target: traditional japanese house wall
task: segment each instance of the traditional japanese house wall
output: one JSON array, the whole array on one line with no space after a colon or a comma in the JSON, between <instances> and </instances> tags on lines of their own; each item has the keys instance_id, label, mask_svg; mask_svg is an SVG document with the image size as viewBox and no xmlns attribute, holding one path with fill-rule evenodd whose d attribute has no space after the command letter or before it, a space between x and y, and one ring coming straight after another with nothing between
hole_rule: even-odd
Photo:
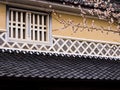
<instances>
[{"instance_id":1,"label":"traditional japanese house wall","mask_svg":"<svg viewBox=\"0 0 120 90\"><path fill-rule=\"evenodd\" d=\"M0 3L0 31L5 31L6 29L6 5Z\"/></svg>"},{"instance_id":2,"label":"traditional japanese house wall","mask_svg":"<svg viewBox=\"0 0 120 90\"><path fill-rule=\"evenodd\" d=\"M72 15L67 14L55 13L53 15L52 23L53 31L53 35L68 36L70 37L81 38L95 40L107 41L112 42L120 42L120 37L119 33L110 32L110 31L108 32L101 29L104 28L105 29L109 29L110 27L109 28L110 23L109 25L108 21L103 20L99 20L96 18L92 18L88 17L90 18L86 17L86 20L86 21L85 20L85 19L82 18L84 17ZM75 25L81 24L79 25L83 26L83 22L85 22L86 22L86 24L86 26L91 27L92 27L92 22L94 19L94 27L97 28L102 28L100 29L99 30L91 29L87 29L89 28L84 29L80 28L77 29L77 27ZM113 24L111 24L111 30L116 31L117 31L117 26L114 22ZM63 22L68 24L63 24L62 21L65 21ZM66 25L69 24L68 26L64 27L64 25ZM71 23L72 21L72 25Z\"/></svg>"},{"instance_id":3,"label":"traditional japanese house wall","mask_svg":"<svg viewBox=\"0 0 120 90\"><path fill-rule=\"evenodd\" d=\"M107 41L112 42L120 42L119 37L120 39L120 37L119 33L110 32L109 30L109 32L102 30L102 28L107 29L109 28L109 24L108 21L103 20L99 20L95 18L86 17L86 21L83 17L74 15L59 13L53 13L52 18L52 35L66 36L70 37L81 38L95 40ZM6 31L6 5L2 4L0 4L0 31ZM84 26L83 23L86 22L86 26L88 27L92 27L92 23L94 19L94 27L96 28L100 28L99 30L87 28L84 29L80 27L76 27L77 25ZM117 31L117 25L114 23L112 23L110 28L112 29L110 30ZM68 26L66 25L69 24ZM63 24L62 22L63 20ZM65 24L66 23L68 24Z\"/></svg>"},{"instance_id":4,"label":"traditional japanese house wall","mask_svg":"<svg viewBox=\"0 0 120 90\"><path fill-rule=\"evenodd\" d=\"M95 18L86 17L86 18L76 15L70 14L56 13L56 11L52 13L52 23L50 26L50 27L52 26L52 35L51 32L50 30L50 44L47 44L39 42L35 43L33 42L29 42L29 40L25 41L22 41L20 37L21 42L15 38L14 40L8 40L10 39L8 36L10 31L6 30L9 26L7 24L6 5L0 3L0 44L0 48L5 49L20 50L31 51L31 53L34 52L43 52L47 52L63 54L81 55L105 57L115 58L120 58L120 41L119 39L120 37L119 33L116 27L117 27L117 24L113 23L112 25L111 23L111 29L109 26L110 24L107 22L109 21L99 20ZM110 43L112 42L119 42L119 43ZM16 27L18 31L18 27L16 25ZM90 40L85 40L85 39L89 39ZM107 43L105 42L102 41L107 41ZM84 25L85 29L83 27Z\"/></svg>"}]
</instances>

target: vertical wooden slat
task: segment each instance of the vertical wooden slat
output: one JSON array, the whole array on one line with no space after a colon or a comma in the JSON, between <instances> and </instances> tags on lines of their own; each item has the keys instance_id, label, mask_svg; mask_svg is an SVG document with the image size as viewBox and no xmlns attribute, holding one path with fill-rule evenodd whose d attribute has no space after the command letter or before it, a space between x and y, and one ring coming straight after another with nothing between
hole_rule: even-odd
<instances>
[{"instance_id":1,"label":"vertical wooden slat","mask_svg":"<svg viewBox=\"0 0 120 90\"><path fill-rule=\"evenodd\" d=\"M11 38L13 38L13 11L11 9Z\"/></svg>"},{"instance_id":2,"label":"vertical wooden slat","mask_svg":"<svg viewBox=\"0 0 120 90\"><path fill-rule=\"evenodd\" d=\"M25 37L27 37L26 39L28 39L28 34L29 26L28 27L29 23L29 13L27 11L26 15L26 19L25 17L26 21L26 26ZM26 33L27 33L27 34L26 35Z\"/></svg>"},{"instance_id":3,"label":"vertical wooden slat","mask_svg":"<svg viewBox=\"0 0 120 90\"><path fill-rule=\"evenodd\" d=\"M31 27L32 25L31 32L31 40L33 40L33 14L31 12L31 18L32 16L31 21L32 19L32 24Z\"/></svg>"},{"instance_id":4,"label":"vertical wooden slat","mask_svg":"<svg viewBox=\"0 0 120 90\"><path fill-rule=\"evenodd\" d=\"M35 15L33 13L33 40L35 40Z\"/></svg>"},{"instance_id":5,"label":"vertical wooden slat","mask_svg":"<svg viewBox=\"0 0 120 90\"><path fill-rule=\"evenodd\" d=\"M44 41L44 16L42 14L42 41Z\"/></svg>"},{"instance_id":6,"label":"vertical wooden slat","mask_svg":"<svg viewBox=\"0 0 120 90\"><path fill-rule=\"evenodd\" d=\"M16 10L16 34L15 32L16 36L15 38L18 39L18 12Z\"/></svg>"},{"instance_id":7,"label":"vertical wooden slat","mask_svg":"<svg viewBox=\"0 0 120 90\"><path fill-rule=\"evenodd\" d=\"M8 21L7 23L8 25L8 36L9 34L8 38L11 38L11 10L9 10L8 14L9 12L9 17L7 17Z\"/></svg>"},{"instance_id":8,"label":"vertical wooden slat","mask_svg":"<svg viewBox=\"0 0 120 90\"><path fill-rule=\"evenodd\" d=\"M39 39L40 35L39 33L40 31L39 26L40 28L39 23L40 23L39 16L39 15L37 15L37 40L40 41Z\"/></svg>"},{"instance_id":9,"label":"vertical wooden slat","mask_svg":"<svg viewBox=\"0 0 120 90\"><path fill-rule=\"evenodd\" d=\"M33 14L31 12L31 15L30 19L31 17L30 22L30 40L34 39L32 38L33 36L32 37L33 27Z\"/></svg>"},{"instance_id":10,"label":"vertical wooden slat","mask_svg":"<svg viewBox=\"0 0 120 90\"><path fill-rule=\"evenodd\" d=\"M22 40L23 38L23 12L21 12L21 23L20 21L21 29L21 33L20 36Z\"/></svg>"},{"instance_id":11,"label":"vertical wooden slat","mask_svg":"<svg viewBox=\"0 0 120 90\"><path fill-rule=\"evenodd\" d=\"M30 37L31 27L31 13L29 13L31 12L27 13L26 18L26 26L27 24L26 28L27 26L26 31L26 36L29 41Z\"/></svg>"},{"instance_id":12,"label":"vertical wooden slat","mask_svg":"<svg viewBox=\"0 0 120 90\"><path fill-rule=\"evenodd\" d=\"M46 28L46 40L49 41L49 36L50 30L49 27L50 29L49 23L50 25L49 17L50 19L49 15L47 15L47 19Z\"/></svg>"},{"instance_id":13,"label":"vertical wooden slat","mask_svg":"<svg viewBox=\"0 0 120 90\"><path fill-rule=\"evenodd\" d=\"M30 17L29 18L29 30L28 32L29 36L28 34L29 41L31 38L31 13L29 13Z\"/></svg>"}]
</instances>

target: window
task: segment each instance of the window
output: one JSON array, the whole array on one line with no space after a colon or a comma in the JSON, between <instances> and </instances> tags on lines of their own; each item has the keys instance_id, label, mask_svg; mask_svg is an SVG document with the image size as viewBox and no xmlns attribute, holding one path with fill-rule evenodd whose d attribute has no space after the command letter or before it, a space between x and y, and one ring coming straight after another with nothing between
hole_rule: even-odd
<instances>
[{"instance_id":1,"label":"window","mask_svg":"<svg viewBox=\"0 0 120 90\"><path fill-rule=\"evenodd\" d=\"M8 35L8 39L12 41L15 40L20 41L18 40L22 41L35 42L40 42L49 43L50 39L49 36L50 36L49 32L50 34L50 25L48 24L50 24L49 20L50 22L49 14L45 13L36 12L27 10L17 9L13 8L9 8L9 17L8 22L9 20L8 24L9 22Z\"/></svg>"}]
</instances>

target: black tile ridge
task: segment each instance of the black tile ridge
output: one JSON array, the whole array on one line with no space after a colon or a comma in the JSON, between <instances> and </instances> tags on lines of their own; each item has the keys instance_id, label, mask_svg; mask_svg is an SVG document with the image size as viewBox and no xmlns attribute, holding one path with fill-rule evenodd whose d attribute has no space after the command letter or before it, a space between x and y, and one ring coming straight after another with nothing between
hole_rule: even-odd
<instances>
[{"instance_id":1,"label":"black tile ridge","mask_svg":"<svg viewBox=\"0 0 120 90\"><path fill-rule=\"evenodd\" d=\"M6 49L0 49L0 53L4 53L15 54L29 54L33 55L31 54L40 55L49 56L62 57L70 57L74 58L72 57L77 58L82 58L91 60L95 59L93 60L97 60L110 61L114 61L112 62L116 61L114 62L120 62L120 56L119 58L105 57L98 56L84 55L79 55L71 54L57 53L51 52L45 51L47 52L39 51L35 50L37 51L28 50L30 51L26 50L20 50Z\"/></svg>"}]
</instances>

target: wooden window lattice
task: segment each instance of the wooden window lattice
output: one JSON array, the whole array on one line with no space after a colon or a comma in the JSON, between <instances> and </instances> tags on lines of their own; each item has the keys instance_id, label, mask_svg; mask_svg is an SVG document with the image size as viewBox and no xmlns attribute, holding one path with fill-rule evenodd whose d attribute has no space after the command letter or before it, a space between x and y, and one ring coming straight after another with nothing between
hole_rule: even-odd
<instances>
[{"instance_id":1,"label":"wooden window lattice","mask_svg":"<svg viewBox=\"0 0 120 90\"><path fill-rule=\"evenodd\" d=\"M8 38L11 40L21 40L25 41L23 40L27 41L30 40L28 41L41 42L48 42L49 38L49 15L47 14L43 14L42 12L42 14L37 12L27 11L16 9L9 9L9 28L8 32L9 32Z\"/></svg>"}]
</instances>

